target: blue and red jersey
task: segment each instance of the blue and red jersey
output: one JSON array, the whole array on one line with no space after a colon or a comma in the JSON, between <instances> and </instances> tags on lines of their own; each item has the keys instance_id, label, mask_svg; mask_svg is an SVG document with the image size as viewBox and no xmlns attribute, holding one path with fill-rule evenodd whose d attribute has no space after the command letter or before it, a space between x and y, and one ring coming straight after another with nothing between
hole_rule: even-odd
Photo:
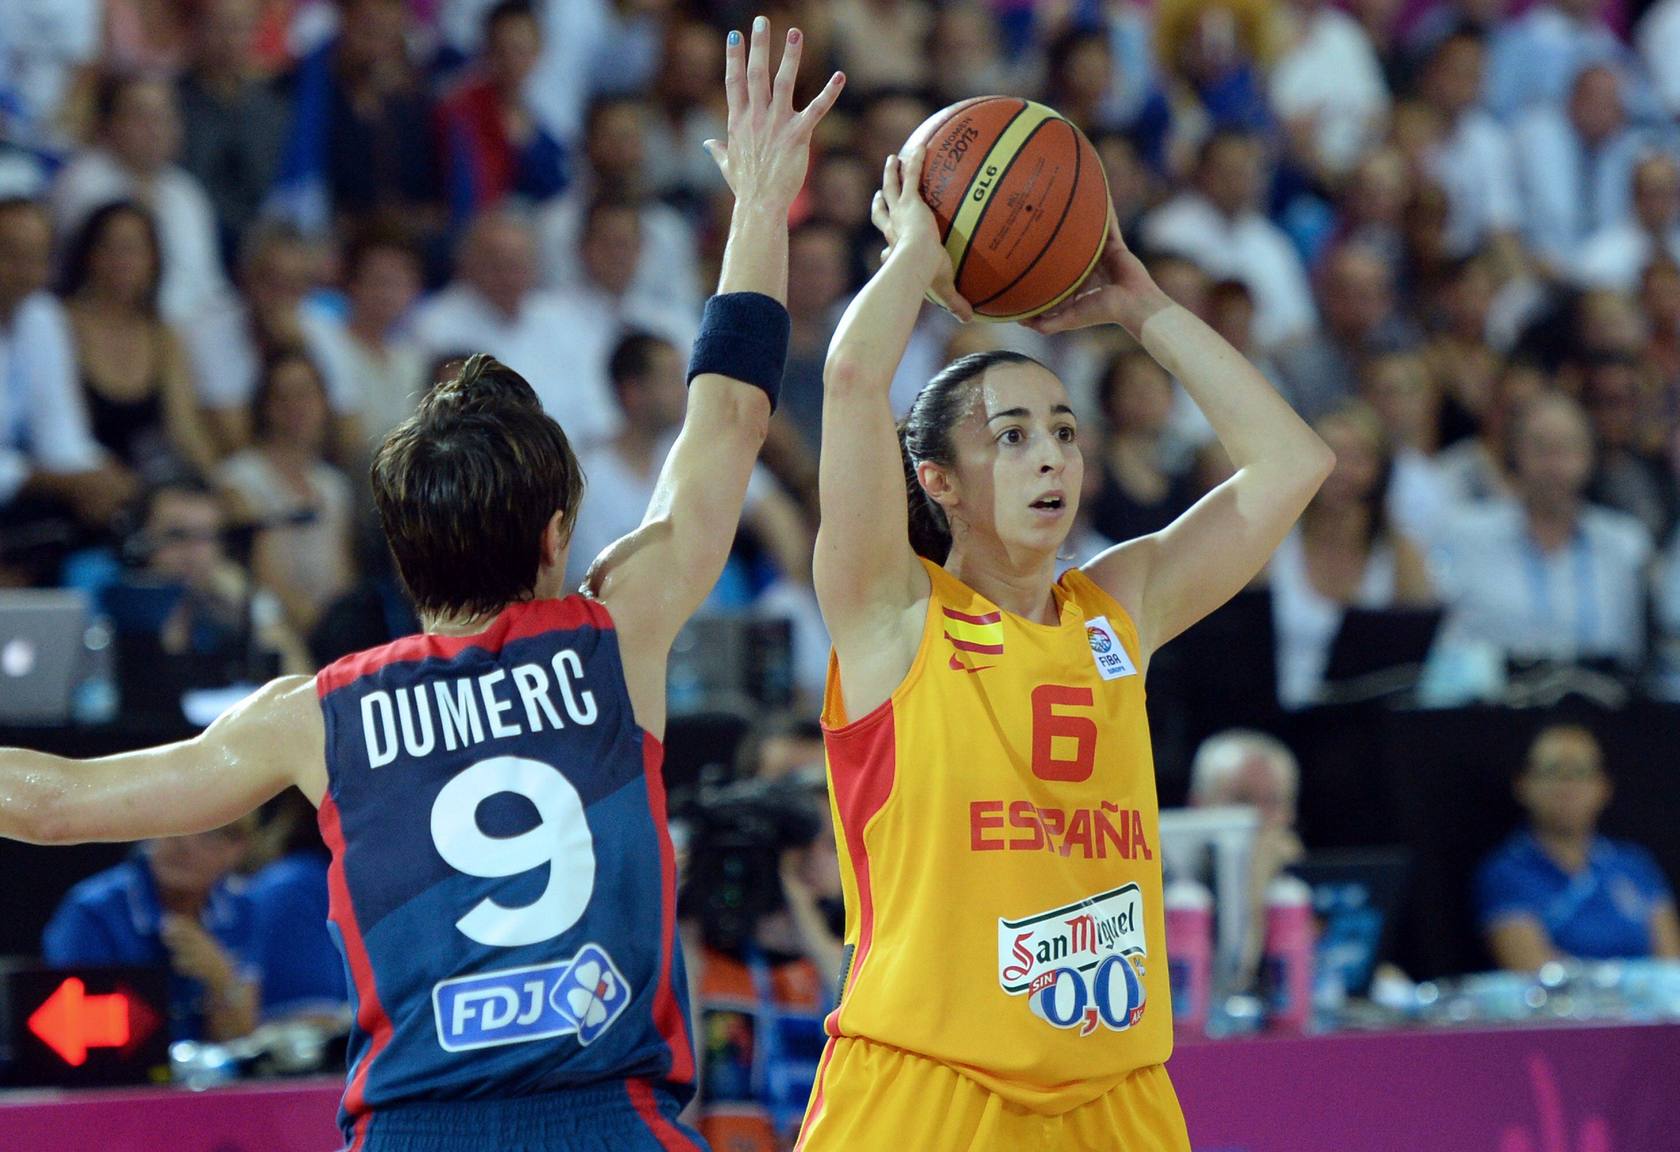
<instances>
[{"instance_id":1,"label":"blue and red jersey","mask_svg":"<svg viewBox=\"0 0 1680 1152\"><path fill-rule=\"evenodd\" d=\"M316 677L325 721L328 786L318 816L332 859L329 875L331 928L346 958L355 1017L348 1050L349 1079L339 1119L353 1150L365 1137L369 1114L403 1105L523 1097L614 1080L659 1084L687 1099L694 1075L684 973L675 924L674 854L668 832L660 744L634 721L612 619L600 603L574 596L512 605L474 637L415 636L343 659Z\"/></svg>"}]
</instances>

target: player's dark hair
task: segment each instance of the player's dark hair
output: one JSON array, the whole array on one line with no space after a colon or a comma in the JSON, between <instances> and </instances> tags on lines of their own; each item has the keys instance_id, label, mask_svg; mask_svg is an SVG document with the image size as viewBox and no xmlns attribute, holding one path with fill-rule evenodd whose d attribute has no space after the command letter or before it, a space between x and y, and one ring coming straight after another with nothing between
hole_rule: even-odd
<instances>
[{"instance_id":1,"label":"player's dark hair","mask_svg":"<svg viewBox=\"0 0 1680 1152\"><path fill-rule=\"evenodd\" d=\"M953 544L949 524L944 512L922 487L915 470L920 463L931 462L948 468L955 464L955 450L952 431L971 409L975 385L988 369L1001 364L1038 364L1032 357L1008 350L993 350L966 355L948 365L928 382L918 394L907 416L899 423L898 432L906 484L910 542L916 554L943 565Z\"/></svg>"},{"instance_id":2,"label":"player's dark hair","mask_svg":"<svg viewBox=\"0 0 1680 1152\"><path fill-rule=\"evenodd\" d=\"M475 354L423 399L416 413L393 430L375 456L371 477L377 509L397 571L420 613L429 616L484 616L531 597L541 568L542 535L555 511L562 512L562 540L569 540L584 488L584 476L563 429L545 413L533 388L520 374L486 354Z\"/></svg>"},{"instance_id":3,"label":"player's dark hair","mask_svg":"<svg viewBox=\"0 0 1680 1152\"><path fill-rule=\"evenodd\" d=\"M149 316L155 317L162 274L162 254L154 217L142 205L130 200L117 200L101 205L91 214L75 233L65 253L59 294L67 299L76 295L85 287L90 276L93 254L114 222L121 216L131 216L141 224L152 253L152 273L142 300L142 306Z\"/></svg>"}]
</instances>

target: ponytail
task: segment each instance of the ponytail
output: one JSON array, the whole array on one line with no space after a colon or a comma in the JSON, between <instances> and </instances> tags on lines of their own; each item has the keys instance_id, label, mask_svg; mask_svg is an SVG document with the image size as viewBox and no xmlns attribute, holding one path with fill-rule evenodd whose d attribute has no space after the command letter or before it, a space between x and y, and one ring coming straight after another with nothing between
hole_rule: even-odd
<instances>
[{"instance_id":1,"label":"ponytail","mask_svg":"<svg viewBox=\"0 0 1680 1152\"><path fill-rule=\"evenodd\" d=\"M907 442L909 418L898 425L898 437L906 484L909 537L912 548L917 555L942 565L949 555L952 539L945 513L928 495L921 485L917 475L917 465L910 452Z\"/></svg>"}]
</instances>

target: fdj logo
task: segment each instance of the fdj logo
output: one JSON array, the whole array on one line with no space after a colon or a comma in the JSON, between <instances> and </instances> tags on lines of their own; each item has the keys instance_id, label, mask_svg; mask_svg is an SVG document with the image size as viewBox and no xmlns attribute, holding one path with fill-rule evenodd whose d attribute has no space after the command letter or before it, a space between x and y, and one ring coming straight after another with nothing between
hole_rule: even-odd
<instances>
[{"instance_id":1,"label":"fdj logo","mask_svg":"<svg viewBox=\"0 0 1680 1152\"><path fill-rule=\"evenodd\" d=\"M1089 973L1067 967L1057 968L1038 977L1029 988L1029 1003L1033 1013L1053 1026L1063 1029L1078 1027L1080 1036L1090 1035L1100 1023L1114 1031L1127 1031L1143 1017L1146 999L1145 987L1131 956L1111 954Z\"/></svg>"},{"instance_id":2,"label":"fdj logo","mask_svg":"<svg viewBox=\"0 0 1680 1152\"><path fill-rule=\"evenodd\" d=\"M434 1015L440 1044L446 1051L457 1052L574 1034L586 1046L607 1030L630 1004L631 992L609 954L596 943L585 944L571 959L554 964L506 970L445 981L433 987Z\"/></svg>"}]
</instances>

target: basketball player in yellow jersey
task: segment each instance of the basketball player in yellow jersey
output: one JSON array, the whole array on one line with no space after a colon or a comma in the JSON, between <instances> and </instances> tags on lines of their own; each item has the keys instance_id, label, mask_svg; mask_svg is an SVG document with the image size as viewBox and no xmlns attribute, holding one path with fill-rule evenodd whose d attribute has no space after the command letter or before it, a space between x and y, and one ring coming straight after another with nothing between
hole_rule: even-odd
<instances>
[{"instance_id":1,"label":"basketball player in yellow jersey","mask_svg":"<svg viewBox=\"0 0 1680 1152\"><path fill-rule=\"evenodd\" d=\"M1112 226L1096 280L1034 326L1046 333L1098 324L1121 324L1190 391L1230 454L1237 474L1160 534L1123 543L1057 580L1056 557L1074 522L1083 476L1077 417L1057 376L1027 357L989 352L954 362L923 389L897 438L887 392L926 292L966 319L932 215L916 193L923 154L890 160L873 213L891 248L882 268L847 309L826 361L816 583L834 645L823 720L848 911L842 993L801 1135L802 1152L1115 1150L1188 1152L1185 1123L1163 1066L1172 1048L1153 761L1146 727L1144 677L1153 651L1231 597L1257 573L1330 470L1332 453L1238 353L1155 285Z\"/></svg>"}]
</instances>

